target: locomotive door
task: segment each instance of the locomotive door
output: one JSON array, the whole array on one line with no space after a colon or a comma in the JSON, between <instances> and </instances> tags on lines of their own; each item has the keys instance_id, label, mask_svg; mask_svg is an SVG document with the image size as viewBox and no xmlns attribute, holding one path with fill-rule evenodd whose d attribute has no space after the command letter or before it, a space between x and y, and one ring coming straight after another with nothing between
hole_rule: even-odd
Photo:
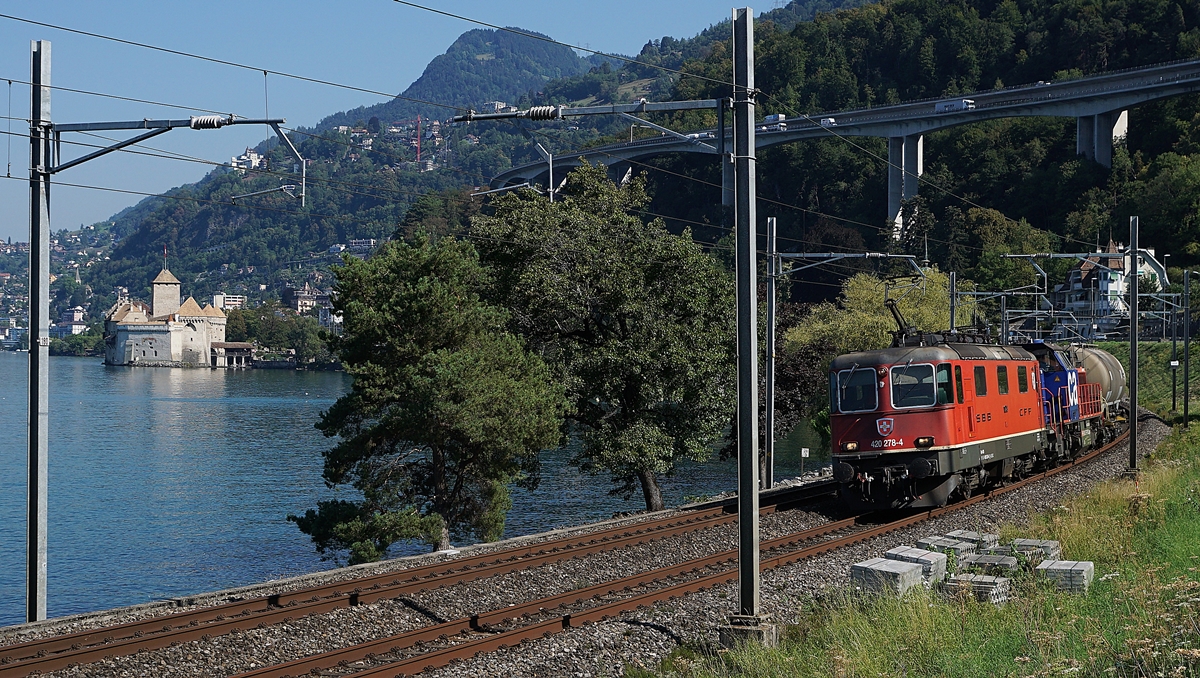
<instances>
[{"instance_id":1,"label":"locomotive door","mask_svg":"<svg viewBox=\"0 0 1200 678\"><path fill-rule=\"evenodd\" d=\"M964 440L969 436L974 436L973 407L964 406L972 390L972 386L969 379L964 388L964 379L961 365L955 365L953 369L954 373L954 385L955 397L958 407L955 408L955 419L957 427L958 440Z\"/></svg>"},{"instance_id":2,"label":"locomotive door","mask_svg":"<svg viewBox=\"0 0 1200 678\"><path fill-rule=\"evenodd\" d=\"M976 434L976 428L975 405L974 398L976 390L975 377L969 370L964 376L964 386L960 400L965 406L959 409L963 412L966 420L966 432L968 438L974 438ZM956 365L956 377L960 368Z\"/></svg>"}]
</instances>

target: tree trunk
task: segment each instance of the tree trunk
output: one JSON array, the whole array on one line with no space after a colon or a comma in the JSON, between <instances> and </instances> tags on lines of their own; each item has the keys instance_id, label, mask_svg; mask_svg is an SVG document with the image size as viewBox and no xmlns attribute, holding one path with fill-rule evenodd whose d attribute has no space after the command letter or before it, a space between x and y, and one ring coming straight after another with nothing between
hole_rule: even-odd
<instances>
[{"instance_id":1,"label":"tree trunk","mask_svg":"<svg viewBox=\"0 0 1200 678\"><path fill-rule=\"evenodd\" d=\"M644 469L638 471L637 474L641 483L646 504L647 511L658 511L664 508L662 497L661 489L653 471Z\"/></svg>"},{"instance_id":2,"label":"tree trunk","mask_svg":"<svg viewBox=\"0 0 1200 678\"><path fill-rule=\"evenodd\" d=\"M449 532L446 524L443 520L441 531L435 551L443 551L451 548Z\"/></svg>"}]
</instances>

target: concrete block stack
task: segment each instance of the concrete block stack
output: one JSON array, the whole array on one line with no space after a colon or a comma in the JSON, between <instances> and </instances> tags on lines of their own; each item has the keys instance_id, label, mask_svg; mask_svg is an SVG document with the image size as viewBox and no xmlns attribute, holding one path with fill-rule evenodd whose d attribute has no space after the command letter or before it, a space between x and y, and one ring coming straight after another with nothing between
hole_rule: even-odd
<instances>
[{"instance_id":1,"label":"concrete block stack","mask_svg":"<svg viewBox=\"0 0 1200 678\"><path fill-rule=\"evenodd\" d=\"M937 551L949 554L953 554L956 558L960 558L964 555L976 552L977 547L975 543L935 535L923 538L917 542L917 547L931 551Z\"/></svg>"},{"instance_id":2,"label":"concrete block stack","mask_svg":"<svg viewBox=\"0 0 1200 678\"><path fill-rule=\"evenodd\" d=\"M1044 560L1037 567L1035 572L1038 576L1055 582L1058 590L1079 593L1085 593L1089 587L1094 575L1094 563L1090 561Z\"/></svg>"},{"instance_id":3,"label":"concrete block stack","mask_svg":"<svg viewBox=\"0 0 1200 678\"><path fill-rule=\"evenodd\" d=\"M851 583L865 592L884 593L895 595L901 595L910 589L922 585L924 568L922 564L884 558L875 558L852 565L850 573Z\"/></svg>"},{"instance_id":4,"label":"concrete block stack","mask_svg":"<svg viewBox=\"0 0 1200 678\"><path fill-rule=\"evenodd\" d=\"M993 547L984 550L984 554L991 555L1013 556L1025 567L1031 568L1040 562L1046 557L1044 552L1040 548L1029 546L1006 545Z\"/></svg>"},{"instance_id":5,"label":"concrete block stack","mask_svg":"<svg viewBox=\"0 0 1200 678\"><path fill-rule=\"evenodd\" d=\"M1044 558L1053 560L1062 559L1062 554L1060 542L1053 540L1021 539L1014 539L1011 543L1014 548L1022 549L1027 548L1037 548L1044 554Z\"/></svg>"},{"instance_id":6,"label":"concrete block stack","mask_svg":"<svg viewBox=\"0 0 1200 678\"><path fill-rule=\"evenodd\" d=\"M959 570L977 570L985 574L1010 574L1020 570L1020 563L1016 557L1009 555L967 554L958 560Z\"/></svg>"},{"instance_id":7,"label":"concrete block stack","mask_svg":"<svg viewBox=\"0 0 1200 678\"><path fill-rule=\"evenodd\" d=\"M965 530L956 530L943 535L947 538L969 542L975 544L978 551L997 546L999 539L999 535L992 533L983 533Z\"/></svg>"},{"instance_id":8,"label":"concrete block stack","mask_svg":"<svg viewBox=\"0 0 1200 678\"><path fill-rule=\"evenodd\" d=\"M947 557L944 553L906 546L901 546L887 551L884 556L887 559L920 564L922 568L922 577L926 587L930 587L934 584L943 581L947 573Z\"/></svg>"},{"instance_id":9,"label":"concrete block stack","mask_svg":"<svg viewBox=\"0 0 1200 678\"><path fill-rule=\"evenodd\" d=\"M987 602L997 605L1001 605L1008 601L1011 591L1011 583L1008 578L995 576L976 574L957 574L948 578L942 586L942 590L946 595L953 596L968 594L972 596L979 602Z\"/></svg>"}]
</instances>

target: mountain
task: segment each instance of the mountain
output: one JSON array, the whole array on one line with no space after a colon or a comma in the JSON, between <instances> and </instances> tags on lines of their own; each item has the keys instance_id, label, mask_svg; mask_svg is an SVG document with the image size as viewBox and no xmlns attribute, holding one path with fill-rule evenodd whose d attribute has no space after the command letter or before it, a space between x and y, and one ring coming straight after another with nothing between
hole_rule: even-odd
<instances>
[{"instance_id":1,"label":"mountain","mask_svg":"<svg viewBox=\"0 0 1200 678\"><path fill-rule=\"evenodd\" d=\"M415 99L468 108L490 101L513 102L533 91L538 91L550 80L585 73L597 63L580 57L570 48L506 31L475 29L462 34L443 54L436 57L428 64L421 76L402 93L401 97L388 102L337 113L322 120L314 129L320 131L377 117L382 120L403 120L418 117L446 118L453 113L449 108L419 104L405 99ZM514 29L542 37L546 36L521 29Z\"/></svg>"}]
</instances>

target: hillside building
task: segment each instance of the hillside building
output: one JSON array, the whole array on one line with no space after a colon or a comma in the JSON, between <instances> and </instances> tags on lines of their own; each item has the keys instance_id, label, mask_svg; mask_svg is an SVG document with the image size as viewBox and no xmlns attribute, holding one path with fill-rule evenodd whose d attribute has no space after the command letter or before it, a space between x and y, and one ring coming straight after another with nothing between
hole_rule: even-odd
<instances>
[{"instance_id":1,"label":"hillside building","mask_svg":"<svg viewBox=\"0 0 1200 678\"><path fill-rule=\"evenodd\" d=\"M49 329L50 336L58 338L64 338L68 336L82 334L86 332L88 328L85 320L86 314L86 310L80 306L76 306L61 313L58 324L53 324Z\"/></svg>"},{"instance_id":2,"label":"hillside building","mask_svg":"<svg viewBox=\"0 0 1200 678\"><path fill-rule=\"evenodd\" d=\"M266 169L267 161L266 157L260 154L255 149L246 148L245 152L241 155L232 158L230 165L233 169L239 171L244 175L247 170L262 169Z\"/></svg>"},{"instance_id":3,"label":"hillside building","mask_svg":"<svg viewBox=\"0 0 1200 678\"><path fill-rule=\"evenodd\" d=\"M1080 261L1069 273L1065 282L1055 287L1051 296L1055 310L1069 314L1071 318L1060 320L1060 335L1095 340L1117 331L1120 325L1128 326L1130 312L1128 301L1128 273L1131 269L1129 251L1111 240L1105 249ZM1165 267L1157 260L1154 249L1145 249L1137 259L1136 269L1143 285L1142 293L1163 290L1170 284Z\"/></svg>"},{"instance_id":4,"label":"hillside building","mask_svg":"<svg viewBox=\"0 0 1200 678\"><path fill-rule=\"evenodd\" d=\"M180 303L180 282L165 267L152 282L152 305L122 296L105 316L105 364L184 367L227 367L224 351L214 350L213 343L225 343L226 317L222 311L210 305L202 307L191 297Z\"/></svg>"}]
</instances>

